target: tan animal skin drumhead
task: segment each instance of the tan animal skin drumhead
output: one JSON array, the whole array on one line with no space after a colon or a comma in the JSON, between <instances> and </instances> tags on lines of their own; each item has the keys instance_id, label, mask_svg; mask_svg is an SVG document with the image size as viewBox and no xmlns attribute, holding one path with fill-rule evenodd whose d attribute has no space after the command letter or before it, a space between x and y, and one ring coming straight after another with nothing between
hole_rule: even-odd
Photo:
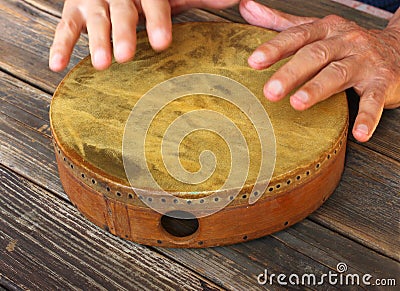
<instances>
[{"instance_id":1,"label":"tan animal skin drumhead","mask_svg":"<svg viewBox=\"0 0 400 291\"><path fill-rule=\"evenodd\" d=\"M139 243L171 247L203 247L230 244L257 238L285 228L303 219L322 204L336 188L343 171L348 122L347 96L342 92L303 112L294 110L290 105L288 97L277 103L267 101L263 95L263 86L271 75L288 60L281 61L267 69L258 71L248 67L247 60L254 49L274 36L275 32L249 25L229 23L187 23L173 25L173 41L171 47L162 52L152 51L145 32L139 32L135 59L125 64L113 62L109 70L95 71L88 56L71 70L57 88L51 104L50 119L60 176L64 188L72 202L92 222L116 235ZM164 104L165 96L152 97L157 108L144 132L145 137L128 136L127 129L135 129L135 124L129 124L131 111L137 125L149 115L146 108L134 111L142 97L164 82L194 73L189 82L176 85L177 95L183 87L198 88L203 75L225 78L228 84L237 84L249 90L257 101L240 102L241 106L219 96L202 92L187 94ZM207 168L200 157L204 152L215 161L215 166L205 180L198 183L185 183L174 177L166 163L178 161L188 177ZM127 171L127 160L136 163L136 157L123 157L130 145L138 143L144 145L143 157L148 171L159 188L146 184L144 174L135 168ZM262 194L253 190L266 156L272 161L270 180ZM178 145L164 136L180 118L191 130L188 134L183 133ZM243 185L233 197L230 190L219 191L230 175L246 174ZM248 114L259 110L260 106L266 113L272 127L260 128ZM233 124L231 128L221 122L218 130L193 129L204 121L213 126L217 123L212 120L221 116ZM236 141L247 144L249 157L235 160ZM182 235L170 230L168 223L193 227ZM175 209L183 209L186 216L170 219L168 213ZM235 93L211 84L211 92L221 92L229 97ZM207 112L206 118L197 117L191 121L185 118L194 112ZM163 152L163 145L175 148L179 153L170 155ZM250 161L235 172L230 168L241 163L241 159ZM261 153L265 141L270 149L267 155ZM251 195L258 195L256 203L248 203ZM267 140L259 140L261 130ZM220 134L232 137L226 140ZM236 138L236 131L243 136ZM172 195L164 195L160 189ZM204 214L211 209L213 214Z\"/></svg>"}]
</instances>

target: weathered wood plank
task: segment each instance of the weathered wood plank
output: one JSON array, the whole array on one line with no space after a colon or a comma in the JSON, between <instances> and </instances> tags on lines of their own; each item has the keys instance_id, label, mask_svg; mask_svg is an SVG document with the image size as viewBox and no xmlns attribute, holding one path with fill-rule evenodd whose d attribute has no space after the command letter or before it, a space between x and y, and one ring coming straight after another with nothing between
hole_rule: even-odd
<instances>
[{"instance_id":1,"label":"weathered wood plank","mask_svg":"<svg viewBox=\"0 0 400 291\"><path fill-rule=\"evenodd\" d=\"M51 14L60 18L61 18L61 15L65 0L22 0L25 2L41 10Z\"/></svg>"},{"instance_id":2,"label":"weathered wood plank","mask_svg":"<svg viewBox=\"0 0 400 291\"><path fill-rule=\"evenodd\" d=\"M51 136L51 132L49 128L48 127L48 122L35 116L30 114L19 108L7 102L3 102L1 108L0 107L0 112L8 116L15 116L18 118L23 117L23 118L31 128L38 130L49 137ZM26 115L28 116L23 116Z\"/></svg>"},{"instance_id":3,"label":"weathered wood plank","mask_svg":"<svg viewBox=\"0 0 400 291\"><path fill-rule=\"evenodd\" d=\"M60 82L65 73L57 73L51 72L48 68L48 54L56 24L58 19L31 6L23 2L11 0L10 1L0 0L0 29L2 32L2 36L0 40L0 67L21 79L37 86L49 92L53 92L58 83ZM74 51L69 69L88 53L85 38L81 38Z\"/></svg>"},{"instance_id":4,"label":"weathered wood plank","mask_svg":"<svg viewBox=\"0 0 400 291\"><path fill-rule=\"evenodd\" d=\"M400 274L398 272L400 266L399 262L387 258L349 239L339 237L333 240L332 237L336 238L335 233L325 228L320 230L321 226L308 220L302 224L293 226L286 231L276 234L277 239L289 242L290 246L297 249L301 252L304 251L315 260L323 264L336 268L338 262L344 262L349 266L349 271L353 271L361 273L368 273L372 274L376 277L386 278L390 277L399 278ZM379 266L376 266L378 261Z\"/></svg>"},{"instance_id":5,"label":"weathered wood plank","mask_svg":"<svg viewBox=\"0 0 400 291\"><path fill-rule=\"evenodd\" d=\"M285 1L277 0L256 0L259 2L271 8L277 9L284 12L296 15L303 16L317 17L321 18L328 15L335 14L354 21L360 25L367 28L377 28L375 29L384 28L387 24L387 20L382 19L341 4L333 1L327 0L314 1L292 0ZM206 9L210 12L235 22L244 22L243 18L241 17L237 6L223 10L216 10Z\"/></svg>"},{"instance_id":6,"label":"weathered wood plank","mask_svg":"<svg viewBox=\"0 0 400 291\"><path fill-rule=\"evenodd\" d=\"M11 104L17 108L35 116L40 119L49 122L49 112L51 96L47 94L40 90L31 87L26 85L26 83L19 81L5 73L0 71L0 99L3 104L7 103ZM13 115L9 114L10 117L16 117L20 114ZM6 109L3 113L7 114Z\"/></svg>"},{"instance_id":7,"label":"weathered wood plank","mask_svg":"<svg viewBox=\"0 0 400 291\"><path fill-rule=\"evenodd\" d=\"M9 280L4 276L0 274L0 290L3 291L22 291L23 289L16 284L15 284Z\"/></svg>"},{"instance_id":8,"label":"weathered wood plank","mask_svg":"<svg viewBox=\"0 0 400 291\"><path fill-rule=\"evenodd\" d=\"M207 282L196 274L165 257L145 247L116 238L96 227L81 216L77 212L71 205L57 198L50 193L13 173L0 165L0 193L0 252L1 256L0 265L0 276L12 282L25 289L38 290L70 289L77 288L88 290L129 290L133 289L164 290L201 290L205 287L215 291L218 287Z\"/></svg>"},{"instance_id":9,"label":"weathered wood plank","mask_svg":"<svg viewBox=\"0 0 400 291\"><path fill-rule=\"evenodd\" d=\"M364 145L369 148L385 155L400 162L400 108L390 110L384 110L383 116L373 136L369 142Z\"/></svg>"},{"instance_id":10,"label":"weathered wood plank","mask_svg":"<svg viewBox=\"0 0 400 291\"><path fill-rule=\"evenodd\" d=\"M185 265L190 264L194 270L203 274L208 278L229 289L242 290L248 288L252 289L253 284L256 280L256 276L263 272L266 268L269 274L296 274L301 275L305 273L314 274L319 278L322 274L336 271L337 264L344 263L348 266L347 274L370 274L375 278L393 278L398 281L400 277L398 272L400 264L394 260L378 254L370 249L337 234L309 220L305 220L288 229L280 232L254 241L222 248L214 248L209 250L163 249L158 249L163 253L175 258ZM324 290L335 289L335 287L324 284ZM340 290L347 288L340 286Z\"/></svg>"},{"instance_id":11,"label":"weathered wood plank","mask_svg":"<svg viewBox=\"0 0 400 291\"><path fill-rule=\"evenodd\" d=\"M33 180L38 184L50 190L55 192L61 197L68 199L63 190L59 180L52 144L50 139L41 133L32 129L21 123L1 113L0 118L0 132L1 136L0 143L0 163L16 171L21 175Z\"/></svg>"},{"instance_id":12,"label":"weathered wood plank","mask_svg":"<svg viewBox=\"0 0 400 291\"><path fill-rule=\"evenodd\" d=\"M400 241L396 238L400 238L400 183L400 163L357 144L349 142L348 153L342 180L334 194L310 217L317 222L356 240L369 247L399 260L400 256Z\"/></svg>"}]
</instances>

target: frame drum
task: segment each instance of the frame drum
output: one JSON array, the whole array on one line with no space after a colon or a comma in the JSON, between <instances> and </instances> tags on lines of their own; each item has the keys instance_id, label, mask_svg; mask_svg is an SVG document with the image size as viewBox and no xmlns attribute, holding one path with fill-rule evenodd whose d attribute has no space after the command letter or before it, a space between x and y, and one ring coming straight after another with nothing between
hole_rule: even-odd
<instances>
[{"instance_id":1,"label":"frame drum","mask_svg":"<svg viewBox=\"0 0 400 291\"><path fill-rule=\"evenodd\" d=\"M320 206L334 192L343 171L348 124L348 110L345 93L339 93L303 112L296 111L290 106L288 98L276 103L268 102L263 95L262 88L268 79L286 60L277 63L265 70L255 71L248 66L247 59L254 49L274 36L275 32L249 25L229 23L187 23L173 25L173 41L170 48L162 52L152 51L145 31L138 33L137 53L134 60L125 64L113 63L108 70L95 71L88 56L71 70L57 88L52 101L50 112L51 127L61 182L70 199L82 214L95 224L120 237L143 244L171 247L206 247L237 243L261 237L288 227L303 219Z\"/></svg>"}]
</instances>

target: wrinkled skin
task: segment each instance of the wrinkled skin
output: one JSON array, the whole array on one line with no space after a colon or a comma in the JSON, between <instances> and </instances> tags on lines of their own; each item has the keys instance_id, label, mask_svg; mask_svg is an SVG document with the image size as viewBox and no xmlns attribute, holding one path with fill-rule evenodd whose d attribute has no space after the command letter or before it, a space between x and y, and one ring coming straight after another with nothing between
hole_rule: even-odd
<instances>
[{"instance_id":1,"label":"wrinkled skin","mask_svg":"<svg viewBox=\"0 0 400 291\"><path fill-rule=\"evenodd\" d=\"M272 40L260 46L249 58L249 65L255 69L264 69L283 58L293 55L292 59L272 76L269 81L265 84L264 93L269 100L276 101L280 100L296 87L301 86L290 98L291 105L298 110L304 110L336 93L351 87L360 95L359 110L352 133L356 139L362 142L369 140L379 122L383 108L394 108L400 106L400 11L398 11L386 29L382 31L376 30L367 30L350 21L337 16L330 16L320 19L293 16L266 7L249 0L243 0L240 4L240 12L249 23L283 32Z\"/></svg>"},{"instance_id":2,"label":"wrinkled skin","mask_svg":"<svg viewBox=\"0 0 400 291\"><path fill-rule=\"evenodd\" d=\"M297 110L304 110L340 91L353 87L360 96L359 111L353 129L353 134L356 139L362 142L369 140L378 124L384 108L395 108L400 106L400 9L394 16L385 30L368 30L360 27L355 23L337 16L330 16L320 19L290 15L261 5L251 0L242 0L239 7L242 17L251 24L281 31L275 38L257 48L248 61L250 66L257 70L264 69L283 58L293 56L291 60L276 72L264 86L264 95L271 101L279 101L296 87L301 86L290 98L291 105ZM132 59L135 53L136 39L136 26L140 17L146 18L146 26L151 46L156 50L162 50L168 47L172 39L171 14L193 7L223 8L236 4L237 0L85 0L66 0L61 21L57 28L50 54L49 67L55 71L61 71L67 66L74 46L81 32L87 30L89 37L89 47L95 69L106 69L111 63L112 50L117 61L122 63ZM110 35L112 35L113 47L111 47Z\"/></svg>"}]
</instances>

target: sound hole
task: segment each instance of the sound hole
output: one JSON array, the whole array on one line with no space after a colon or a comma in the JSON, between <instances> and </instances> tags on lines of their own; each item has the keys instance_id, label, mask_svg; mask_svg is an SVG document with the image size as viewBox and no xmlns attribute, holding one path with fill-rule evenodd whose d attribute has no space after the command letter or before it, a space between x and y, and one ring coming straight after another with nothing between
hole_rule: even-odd
<instances>
[{"instance_id":1,"label":"sound hole","mask_svg":"<svg viewBox=\"0 0 400 291\"><path fill-rule=\"evenodd\" d=\"M192 214L188 212L182 211L172 211L167 213L161 217L161 225L164 229L166 231L170 234L176 237L185 237L189 236L193 234L198 230L199 224L198 219Z\"/></svg>"}]
</instances>

